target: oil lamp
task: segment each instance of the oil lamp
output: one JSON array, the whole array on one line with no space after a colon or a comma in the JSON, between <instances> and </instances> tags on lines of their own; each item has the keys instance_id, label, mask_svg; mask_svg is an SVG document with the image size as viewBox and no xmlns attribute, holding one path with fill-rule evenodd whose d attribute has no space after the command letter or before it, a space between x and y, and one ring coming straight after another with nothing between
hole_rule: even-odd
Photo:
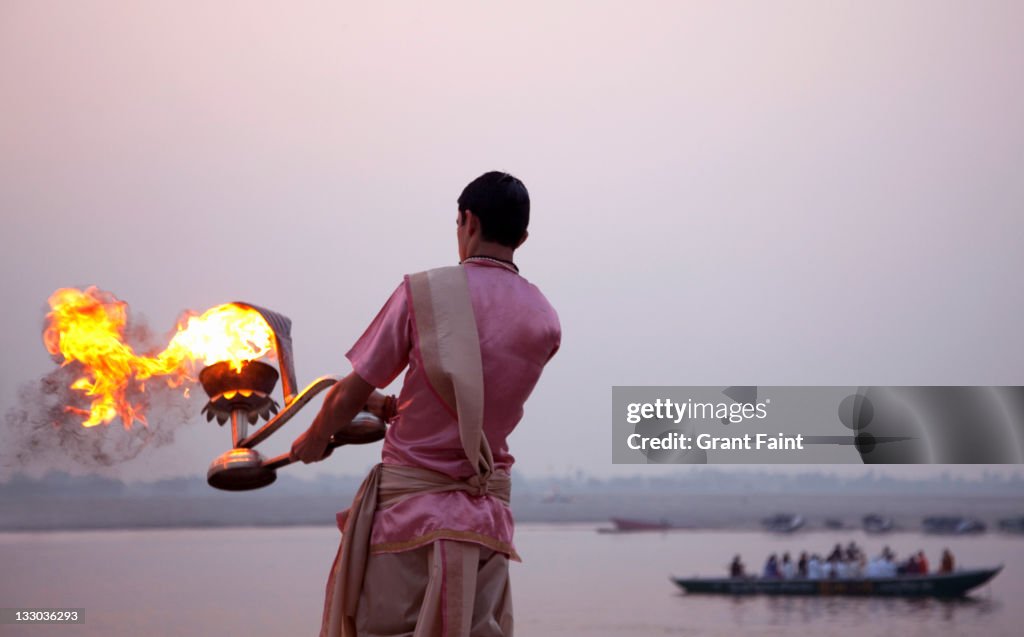
<instances>
[{"instance_id":1,"label":"oil lamp","mask_svg":"<svg viewBox=\"0 0 1024 637\"><path fill-rule=\"evenodd\" d=\"M252 309L259 313L273 332L274 347L280 371L262 361L219 361L200 370L199 381L210 399L203 409L208 421L215 419L221 426L230 421L232 448L219 456L211 463L207 476L208 483L215 488L231 491L251 490L266 486L276 481L276 471L292 462L288 453L267 460L254 447L267 438L287 422L315 396L340 380L334 376L321 376L297 394L290 330L292 321L281 314L246 303L234 303L240 307ZM381 420L368 411L359 413L344 433L335 435L329 444L330 448L348 444L364 444L382 439L387 428ZM280 377L282 384L284 407L280 409L271 395ZM255 425L261 420L267 421L251 435L247 435L249 425Z\"/></svg>"}]
</instances>

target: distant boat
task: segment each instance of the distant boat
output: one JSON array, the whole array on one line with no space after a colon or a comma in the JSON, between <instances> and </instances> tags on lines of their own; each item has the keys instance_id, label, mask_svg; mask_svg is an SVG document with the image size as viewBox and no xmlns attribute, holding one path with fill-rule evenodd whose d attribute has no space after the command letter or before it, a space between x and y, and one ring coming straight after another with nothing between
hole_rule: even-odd
<instances>
[{"instance_id":1,"label":"distant boat","mask_svg":"<svg viewBox=\"0 0 1024 637\"><path fill-rule=\"evenodd\" d=\"M892 531L894 527L894 522L892 518L875 514L870 514L862 517L862 527L865 532L874 534L885 533Z\"/></svg>"},{"instance_id":2,"label":"distant boat","mask_svg":"<svg viewBox=\"0 0 1024 637\"><path fill-rule=\"evenodd\" d=\"M541 503L550 504L554 504L569 503L573 501L573 497L569 495L563 494L556 485L541 498Z\"/></svg>"},{"instance_id":3,"label":"distant boat","mask_svg":"<svg viewBox=\"0 0 1024 637\"><path fill-rule=\"evenodd\" d=\"M955 571L951 573L920 575L908 575L884 578L838 579L818 579L700 578L669 578L688 594L769 595L802 595L817 596L830 595L853 596L943 597L962 597L970 590L986 583L1001 571L1002 566L994 568Z\"/></svg>"},{"instance_id":4,"label":"distant boat","mask_svg":"<svg viewBox=\"0 0 1024 637\"><path fill-rule=\"evenodd\" d=\"M778 533L791 533L803 527L805 523L804 517L796 514L780 513L773 516L766 518L761 521L766 530Z\"/></svg>"},{"instance_id":5,"label":"distant boat","mask_svg":"<svg viewBox=\"0 0 1024 637\"><path fill-rule=\"evenodd\" d=\"M1023 517L1000 519L998 525L1000 530L1005 532L1019 534L1024 534L1024 515Z\"/></svg>"},{"instance_id":6,"label":"distant boat","mask_svg":"<svg viewBox=\"0 0 1024 637\"><path fill-rule=\"evenodd\" d=\"M615 526L614 531L621 532L654 531L662 531L674 528L668 521L663 519L656 521L613 517L609 519Z\"/></svg>"},{"instance_id":7,"label":"distant boat","mask_svg":"<svg viewBox=\"0 0 1024 637\"><path fill-rule=\"evenodd\" d=\"M986 525L978 519L959 516L933 516L922 519L922 528L923 532L933 534L947 534L958 535L982 533L986 530Z\"/></svg>"},{"instance_id":8,"label":"distant boat","mask_svg":"<svg viewBox=\"0 0 1024 637\"><path fill-rule=\"evenodd\" d=\"M832 530L841 530L846 526L842 520L834 518L827 518L824 522L825 528Z\"/></svg>"}]
</instances>

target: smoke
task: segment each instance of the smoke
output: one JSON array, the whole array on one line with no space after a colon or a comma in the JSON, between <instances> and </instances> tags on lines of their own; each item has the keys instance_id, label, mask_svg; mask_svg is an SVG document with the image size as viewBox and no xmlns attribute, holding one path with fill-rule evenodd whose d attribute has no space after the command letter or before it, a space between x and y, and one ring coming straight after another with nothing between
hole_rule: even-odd
<instances>
[{"instance_id":1,"label":"smoke","mask_svg":"<svg viewBox=\"0 0 1024 637\"><path fill-rule=\"evenodd\" d=\"M85 416L75 410L88 410L89 400L82 392L70 389L71 384L84 373L80 364L73 363L55 369L34 381L24 383L17 389L15 405L4 414L0 426L3 445L0 449L0 481L17 472L40 475L52 470L72 472L76 469L106 475L116 475L118 465L139 456L149 450L172 443L178 430L192 419L197 411L185 393L190 383L173 388L158 379L152 379L142 388L134 388L127 397L131 403L142 408L147 423L136 422L127 430L118 418L108 424L85 428L82 424ZM126 331L127 339L144 347L155 340L144 322L135 319Z\"/></svg>"}]
</instances>

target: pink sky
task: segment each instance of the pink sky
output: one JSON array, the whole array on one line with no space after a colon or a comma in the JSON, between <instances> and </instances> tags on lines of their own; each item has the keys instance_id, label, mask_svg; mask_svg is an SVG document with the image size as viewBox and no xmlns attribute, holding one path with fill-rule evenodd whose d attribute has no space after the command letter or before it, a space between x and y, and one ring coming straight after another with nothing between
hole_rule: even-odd
<instances>
[{"instance_id":1,"label":"pink sky","mask_svg":"<svg viewBox=\"0 0 1024 637\"><path fill-rule=\"evenodd\" d=\"M520 469L535 475L577 469L605 476L644 468L609 465L611 385L842 384L1022 384L1024 223L1024 3L721 2L395 3L362 6L327 2L233 3L24 2L0 6L0 201L5 304L0 333L0 406L12 404L15 386L52 368L38 338L45 300L56 287L97 285L130 302L158 331L170 328L179 312L237 299L263 304L293 317L299 382L349 369L342 356L405 273L455 261L454 202L464 183L488 169L506 169L524 179L534 199L530 240L518 256L524 275L543 289L561 314L565 338L511 441ZM170 475L203 471L228 437L197 419L189 434L124 475ZM352 451L343 462L306 471L357 472L374 458L369 449Z\"/></svg>"}]
</instances>

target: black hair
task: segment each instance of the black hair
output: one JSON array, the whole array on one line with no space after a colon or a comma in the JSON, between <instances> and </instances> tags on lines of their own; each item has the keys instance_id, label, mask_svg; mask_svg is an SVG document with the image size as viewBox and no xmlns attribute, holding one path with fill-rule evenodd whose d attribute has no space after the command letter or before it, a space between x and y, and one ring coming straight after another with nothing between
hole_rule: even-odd
<instances>
[{"instance_id":1,"label":"black hair","mask_svg":"<svg viewBox=\"0 0 1024 637\"><path fill-rule=\"evenodd\" d=\"M481 226L481 235L484 240L498 243L504 246L513 248L517 247L525 235L529 221L530 203L528 191L522 181L506 172L492 171L480 176L467 185L458 199L458 208L460 212L460 223L464 222L464 213L467 209L479 218Z\"/></svg>"}]
</instances>

